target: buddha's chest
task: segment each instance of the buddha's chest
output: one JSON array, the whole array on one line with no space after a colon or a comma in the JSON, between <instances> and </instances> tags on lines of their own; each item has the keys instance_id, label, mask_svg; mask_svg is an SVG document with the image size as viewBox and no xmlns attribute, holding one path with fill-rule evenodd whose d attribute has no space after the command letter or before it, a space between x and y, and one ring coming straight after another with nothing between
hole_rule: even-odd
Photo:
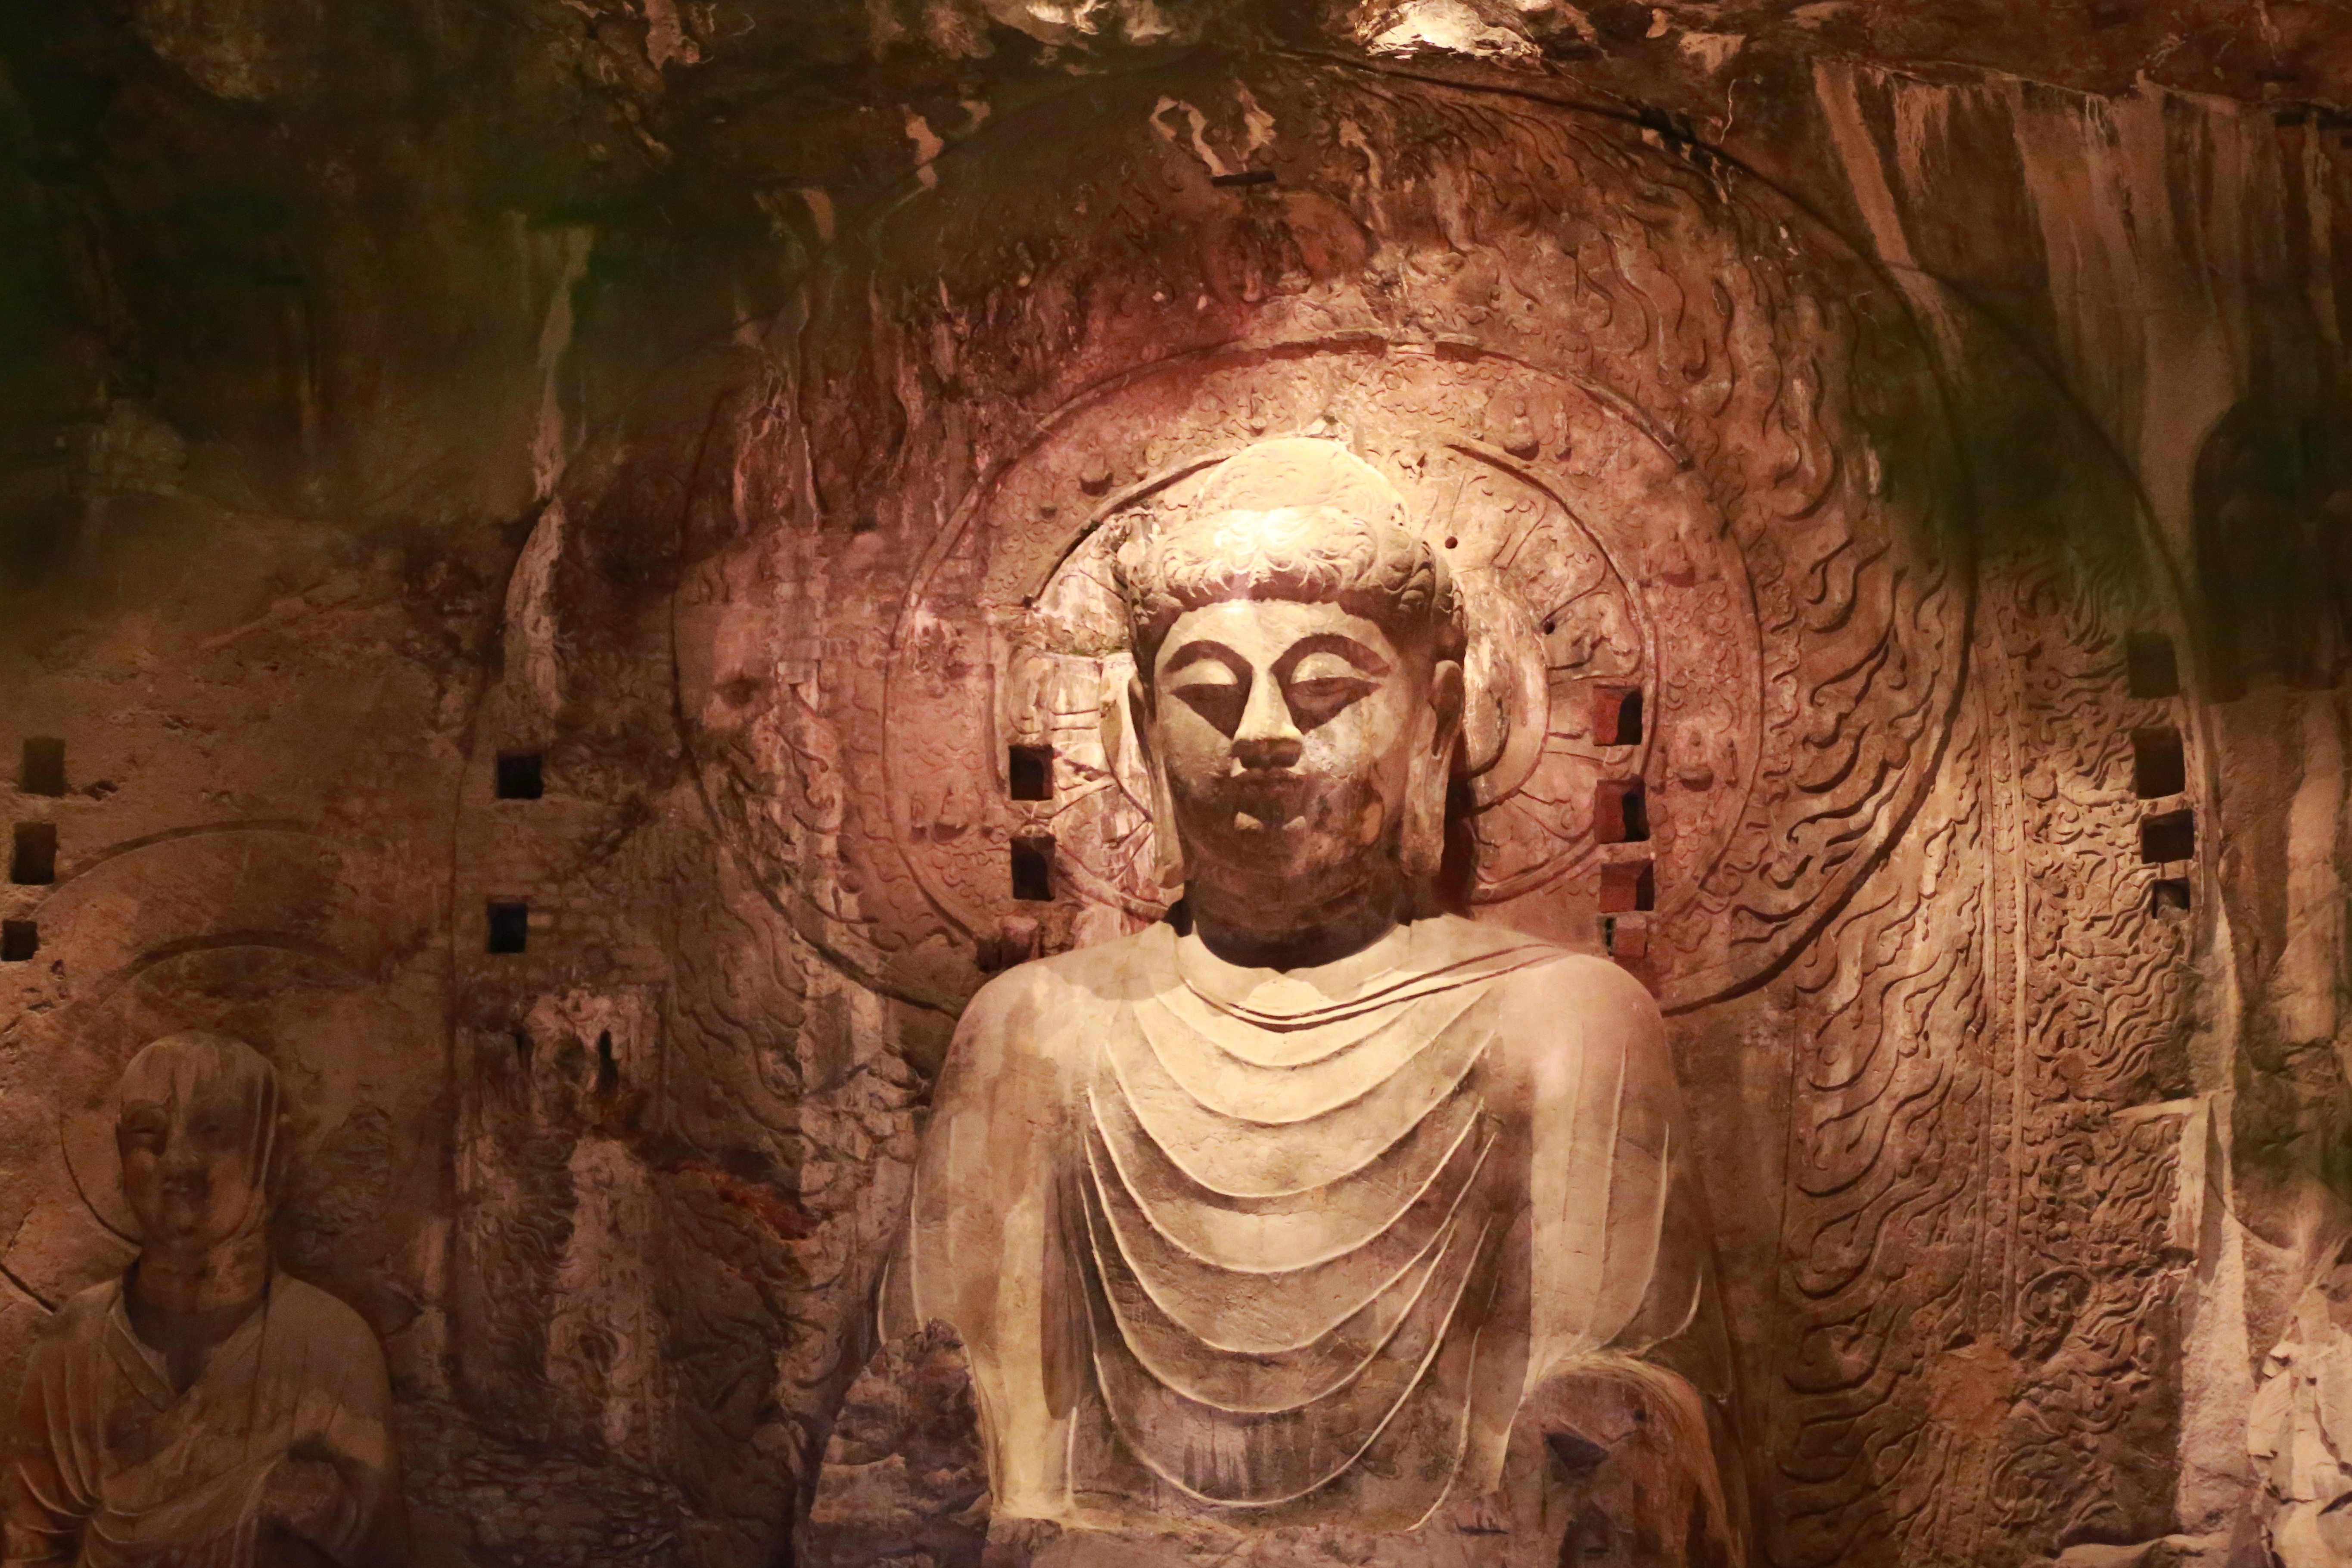
<instances>
[{"instance_id":1,"label":"buddha's chest","mask_svg":"<svg viewBox=\"0 0 2352 1568\"><path fill-rule=\"evenodd\" d=\"M1476 1381L1476 1341L1515 1315L1506 1239L1525 1187L1524 1146L1495 1059L1493 1031L1470 996L1443 1009L1404 1009L1316 1037L1253 1037L1228 1026L1213 1037L1173 1009L1147 1004L1099 1032L1074 1084L1065 1158L1065 1237L1084 1285L1094 1383L1123 1453L1179 1493L1212 1506L1274 1507L1366 1489L1411 1502L1451 1479Z\"/></svg>"}]
</instances>

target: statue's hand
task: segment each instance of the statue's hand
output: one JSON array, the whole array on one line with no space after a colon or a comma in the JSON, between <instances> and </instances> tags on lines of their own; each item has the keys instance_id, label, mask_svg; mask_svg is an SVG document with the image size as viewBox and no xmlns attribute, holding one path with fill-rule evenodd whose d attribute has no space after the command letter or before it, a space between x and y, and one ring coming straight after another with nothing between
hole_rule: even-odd
<instances>
[{"instance_id":1,"label":"statue's hand","mask_svg":"<svg viewBox=\"0 0 2352 1568\"><path fill-rule=\"evenodd\" d=\"M262 1502L263 1521L278 1525L317 1544L337 1536L348 1503L346 1484L334 1464L321 1458L290 1455L278 1463L265 1483Z\"/></svg>"},{"instance_id":2,"label":"statue's hand","mask_svg":"<svg viewBox=\"0 0 2352 1568\"><path fill-rule=\"evenodd\" d=\"M1547 1518L1561 1533L1544 1544L1542 1561L1640 1564L1646 1568L1713 1568L1742 1560L1704 1405L1693 1386L1666 1368L1628 1358L1596 1357L1546 1378L1522 1405L1506 1458L1506 1487L1517 1491L1519 1518Z\"/></svg>"}]
</instances>

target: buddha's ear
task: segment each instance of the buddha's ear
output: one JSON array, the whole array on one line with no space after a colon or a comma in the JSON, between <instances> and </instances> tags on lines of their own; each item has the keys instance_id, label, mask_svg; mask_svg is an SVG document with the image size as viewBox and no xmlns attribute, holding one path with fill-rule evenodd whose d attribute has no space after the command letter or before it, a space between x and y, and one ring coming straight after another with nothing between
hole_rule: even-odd
<instances>
[{"instance_id":1,"label":"buddha's ear","mask_svg":"<svg viewBox=\"0 0 2352 1568\"><path fill-rule=\"evenodd\" d=\"M1446 802L1457 760L1464 700L1463 666L1456 659L1437 661L1431 676L1427 743L1414 746L1409 763L1400 843L1400 864L1407 877L1417 879L1435 877L1444 858Z\"/></svg>"},{"instance_id":2,"label":"buddha's ear","mask_svg":"<svg viewBox=\"0 0 2352 1568\"><path fill-rule=\"evenodd\" d=\"M1163 889L1180 889L1189 879L1190 868L1180 837L1171 795L1154 743L1150 697L1139 675L1130 678L1127 693L1128 717L1136 748L1147 773L1154 840L1155 877Z\"/></svg>"},{"instance_id":3,"label":"buddha's ear","mask_svg":"<svg viewBox=\"0 0 2352 1568\"><path fill-rule=\"evenodd\" d=\"M1465 668L1459 659L1440 659L1433 668L1430 701L1435 721L1430 749L1434 752L1451 755L1456 752L1466 702Z\"/></svg>"}]
</instances>

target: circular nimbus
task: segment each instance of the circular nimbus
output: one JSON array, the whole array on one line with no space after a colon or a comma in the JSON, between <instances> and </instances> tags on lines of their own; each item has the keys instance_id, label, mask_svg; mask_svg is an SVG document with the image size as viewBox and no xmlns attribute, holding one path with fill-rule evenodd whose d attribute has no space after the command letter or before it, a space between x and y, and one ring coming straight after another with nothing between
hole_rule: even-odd
<instances>
[{"instance_id":1,"label":"circular nimbus","mask_svg":"<svg viewBox=\"0 0 2352 1568\"><path fill-rule=\"evenodd\" d=\"M1649 832L1633 851L1595 824L1612 795L1643 798L1675 714L1660 662L1700 650L1712 661L1748 647L1747 689L1754 691L1754 621L1682 614L1662 626L1638 588L1659 541L1721 541L1725 531L1677 454L1603 397L1502 356L1434 356L1357 342L1310 356L1263 355L1175 364L1064 419L1003 475L969 522L986 546L976 595L949 595L927 571L910 596L927 626L961 618L988 647L992 757L971 759L996 786L978 804L959 793L940 741L971 721L949 710L954 693L893 689L891 756L910 785L902 848L930 896L977 931L1027 912L990 893L1006 845L1051 844L1055 885L1077 941L1156 917L1171 895L1158 885L1141 760L1124 711L1131 662L1108 555L1123 525L1184 510L1213 465L1273 434L1310 434L1347 442L1405 496L1412 521L1462 584L1469 637L1464 766L1477 846L1475 900L1551 934L1590 938L1601 863L1627 852L1691 863L1719 850L1737 816L1739 759L1756 755L1732 724L1708 711L1709 738L1685 741L1683 752L1720 748L1720 787L1696 793L1669 833ZM1016 799L1005 756L1049 757L1052 786L1044 799ZM1736 552L1704 547L1684 575L1717 586L1740 571ZM921 812L931 801L954 801L953 831L931 831ZM1720 608L1745 596L1717 591Z\"/></svg>"},{"instance_id":2,"label":"circular nimbus","mask_svg":"<svg viewBox=\"0 0 2352 1568\"><path fill-rule=\"evenodd\" d=\"M985 945L998 931L1048 948L1118 934L1164 910L1140 757L1124 711L1131 665L1108 553L1122 524L1186 509L1213 465L1271 436L1343 439L1404 496L1412 521L1464 584L1470 638L1465 761L1477 911L1503 924L1577 945L1596 942L1610 921L1643 928L1648 972L1669 1007L1692 1007L1770 973L1875 860L1928 777L1949 713L1964 603L1932 563L1914 571L1893 514L1858 479L1875 461L1798 450L1729 448L1699 464L1660 426L1602 387L1502 354L1353 338L1186 358L1129 375L1057 414L968 501L915 568L886 674L884 761L895 847L929 904ZM1781 482L1717 491L1759 463Z\"/></svg>"}]
</instances>

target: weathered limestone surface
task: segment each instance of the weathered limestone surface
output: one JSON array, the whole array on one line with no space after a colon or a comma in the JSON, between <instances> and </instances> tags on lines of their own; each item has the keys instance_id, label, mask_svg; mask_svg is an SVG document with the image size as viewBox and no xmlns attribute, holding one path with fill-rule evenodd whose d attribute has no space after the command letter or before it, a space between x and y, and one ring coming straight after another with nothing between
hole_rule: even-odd
<instances>
[{"instance_id":1,"label":"weathered limestone surface","mask_svg":"<svg viewBox=\"0 0 2352 1568\"><path fill-rule=\"evenodd\" d=\"M870 1317L956 1015L1008 963L1123 938L1162 907L1139 763L1105 713L1126 655L1091 541L1252 440L1341 427L1499 592L1474 634L1544 674L1465 721L1480 752L1456 843L1475 914L1615 959L1660 998L1713 1207L1761 1556L1779 1564L2330 1562L2342 1555L2339 1258L2351 1230L2344 935L2347 418L2343 398L2347 29L2328 6L1210 5L581 4L448 10L247 1L110 5L1 26L0 225L18 262L1 274L0 746L61 738L65 793L20 778L11 822L57 831L56 880L0 889L38 951L0 966L0 1395L13 1396L37 1326L131 1257L106 1177L108 1088L139 1044L192 1027L251 1040L298 1107L275 1242L287 1268L350 1303L385 1347L417 1560L441 1564L973 1560L984 1532L943 1344L877 1350ZM1051 837L1048 900L1013 898L1013 841ZM1012 747L1052 748L1051 798L1015 799ZM498 798L499 753L541 757L543 794ZM522 952L488 952L491 905L526 905Z\"/></svg>"}]
</instances>

